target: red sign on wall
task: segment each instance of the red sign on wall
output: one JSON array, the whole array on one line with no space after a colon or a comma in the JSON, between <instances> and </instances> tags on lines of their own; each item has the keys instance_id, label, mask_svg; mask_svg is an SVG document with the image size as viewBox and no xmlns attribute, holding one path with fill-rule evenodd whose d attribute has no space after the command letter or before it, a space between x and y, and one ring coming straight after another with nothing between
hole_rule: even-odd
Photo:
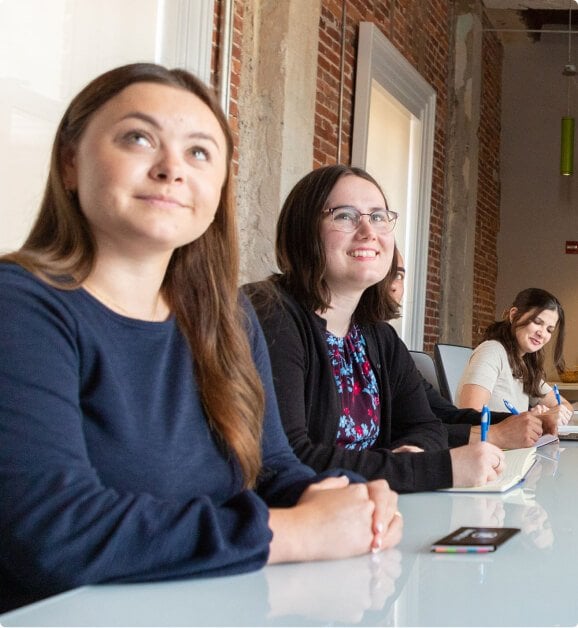
<instances>
[{"instance_id":1,"label":"red sign on wall","mask_svg":"<svg viewBox=\"0 0 578 628\"><path fill-rule=\"evenodd\" d=\"M565 248L565 253L568 254L578 254L578 241L566 241Z\"/></svg>"}]
</instances>

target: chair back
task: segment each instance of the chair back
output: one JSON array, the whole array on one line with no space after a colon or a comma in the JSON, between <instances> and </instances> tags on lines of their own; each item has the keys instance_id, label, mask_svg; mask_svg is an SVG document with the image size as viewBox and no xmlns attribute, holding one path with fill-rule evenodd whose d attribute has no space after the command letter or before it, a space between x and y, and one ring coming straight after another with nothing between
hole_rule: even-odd
<instances>
[{"instance_id":1,"label":"chair back","mask_svg":"<svg viewBox=\"0 0 578 628\"><path fill-rule=\"evenodd\" d=\"M473 351L472 347L457 345L437 343L434 348L434 358L438 376L441 394L452 403L455 404L456 400L457 387L470 357Z\"/></svg>"},{"instance_id":2,"label":"chair back","mask_svg":"<svg viewBox=\"0 0 578 628\"><path fill-rule=\"evenodd\" d=\"M430 355L421 351L410 350L410 354L412 357L417 368L421 374L434 388L439 394L440 388L436 367L434 361Z\"/></svg>"}]
</instances>

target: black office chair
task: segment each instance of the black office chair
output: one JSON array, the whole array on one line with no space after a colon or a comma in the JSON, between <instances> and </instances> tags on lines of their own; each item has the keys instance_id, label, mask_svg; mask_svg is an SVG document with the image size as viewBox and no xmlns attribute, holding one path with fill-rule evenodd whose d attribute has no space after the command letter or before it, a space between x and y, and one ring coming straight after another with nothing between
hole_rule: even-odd
<instances>
[{"instance_id":1,"label":"black office chair","mask_svg":"<svg viewBox=\"0 0 578 628\"><path fill-rule=\"evenodd\" d=\"M473 351L471 347L456 345L439 343L434 346L434 359L438 376L440 389L440 393L454 405L456 402L456 395L458 385L466 366Z\"/></svg>"},{"instance_id":2,"label":"black office chair","mask_svg":"<svg viewBox=\"0 0 578 628\"><path fill-rule=\"evenodd\" d=\"M431 356L425 352L413 350L409 350L412 357L417 368L425 379L432 385L437 392L440 392L440 388L439 381L435 364Z\"/></svg>"}]
</instances>

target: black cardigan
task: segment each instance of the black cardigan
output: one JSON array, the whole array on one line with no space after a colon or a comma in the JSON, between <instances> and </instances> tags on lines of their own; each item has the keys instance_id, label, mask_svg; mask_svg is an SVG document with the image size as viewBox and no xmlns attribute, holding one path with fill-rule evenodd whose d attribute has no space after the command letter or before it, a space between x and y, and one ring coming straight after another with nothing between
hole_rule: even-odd
<instances>
[{"instance_id":1,"label":"black cardigan","mask_svg":"<svg viewBox=\"0 0 578 628\"><path fill-rule=\"evenodd\" d=\"M379 386L381 403L380 434L372 449L357 451L345 449L335 444L341 407L331 368L324 332L326 322L314 313L306 311L285 291L278 289L277 298L271 298L271 284L261 282L245 286L259 317L269 348L276 392L282 421L291 445L300 459L317 471L338 467L354 470L369 479L385 478L393 489L400 492L422 491L450 487L452 483L452 472L446 432L440 420L431 411L419 373L406 347L389 324L382 323L360 326L367 345L368 356ZM426 450L422 453L393 453L389 450L405 444L419 446Z\"/></svg>"},{"instance_id":2,"label":"black cardigan","mask_svg":"<svg viewBox=\"0 0 578 628\"><path fill-rule=\"evenodd\" d=\"M470 435L471 427L475 425L480 425L481 419L481 412L470 408L458 408L444 397L422 376L422 383L425 390L430 407L433 412L444 424L447 430L449 443L450 447L454 447L468 444ZM513 416L509 413L504 413L492 412L492 423L498 423L506 418Z\"/></svg>"}]
</instances>

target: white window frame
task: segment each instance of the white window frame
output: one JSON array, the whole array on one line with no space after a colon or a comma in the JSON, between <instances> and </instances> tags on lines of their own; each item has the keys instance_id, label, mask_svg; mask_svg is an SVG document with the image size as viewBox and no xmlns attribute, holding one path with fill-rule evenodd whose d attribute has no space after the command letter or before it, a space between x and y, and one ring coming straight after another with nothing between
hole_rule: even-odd
<instances>
[{"instance_id":1,"label":"white window frame","mask_svg":"<svg viewBox=\"0 0 578 628\"><path fill-rule=\"evenodd\" d=\"M422 123L422 130L416 159L416 170L419 174L415 183L415 192L409 195L413 198L415 219L410 222L404 248L407 266L413 276L412 290L414 298L412 312L403 313L410 324L403 328L402 338L410 349L423 350L430 220L436 97L435 91L372 22L360 22L352 145L352 164L365 168L366 162L372 81L376 82Z\"/></svg>"},{"instance_id":2,"label":"white window frame","mask_svg":"<svg viewBox=\"0 0 578 628\"><path fill-rule=\"evenodd\" d=\"M42 94L30 87L29 77L14 75L12 67L0 77L0 137L11 138L0 147L0 162L3 166L3 177L16 176L15 184L9 189L10 202L5 202L0 209L0 224L6 225L0 241L0 252L10 251L21 246L35 218L44 186L53 133L68 101L80 87L95 77L92 68L83 66L80 60L80 72L74 74L74 82L59 97ZM156 0L151 5L155 11L155 20L142 36L149 51L146 59L174 68L181 67L191 71L207 84L211 82L211 61L213 49L214 0ZM58 22L67 33L74 32L74 18L82 16L83 7L95 8L86 0L65 0L58 6L66 8L66 20ZM27 19L21 22L22 35L17 46L5 42L5 56L18 55L28 44L25 35L30 25ZM43 13L30 11L29 22L46 31L47 27L42 20ZM72 59L78 63L80 56L63 56L62 73L72 77L72 70L65 65ZM110 10L103 12L101 26L114 24L115 14ZM119 54L111 60L115 66L144 59L133 59ZM54 42L54 46L63 46L63 32L46 33ZM87 45L81 56L90 58L92 51ZM51 11L46 1L41 10ZM8 4L21 0L6 0ZM13 198L16 190L19 198ZM13 131L18 123L18 131Z\"/></svg>"},{"instance_id":3,"label":"white window frame","mask_svg":"<svg viewBox=\"0 0 578 628\"><path fill-rule=\"evenodd\" d=\"M164 21L163 27L158 29L157 52L157 62L170 67L179 67L184 68L192 72L207 84L211 82L211 62L213 35L214 11L214 0L159 0L160 6L160 13L163 17Z\"/></svg>"}]
</instances>

